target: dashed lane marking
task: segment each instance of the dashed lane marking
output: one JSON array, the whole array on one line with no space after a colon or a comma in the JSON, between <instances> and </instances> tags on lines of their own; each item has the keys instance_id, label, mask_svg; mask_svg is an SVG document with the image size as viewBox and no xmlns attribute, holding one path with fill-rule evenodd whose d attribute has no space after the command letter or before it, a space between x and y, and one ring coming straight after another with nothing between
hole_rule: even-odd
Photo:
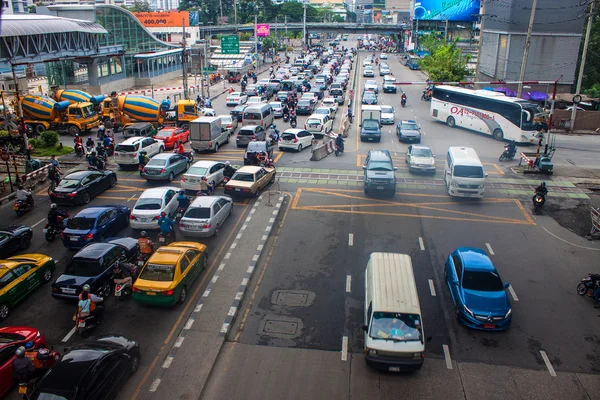
<instances>
[{"instance_id":1,"label":"dashed lane marking","mask_svg":"<svg viewBox=\"0 0 600 400\"><path fill-rule=\"evenodd\" d=\"M348 349L348 338L347 336L343 336L342 341L341 360L343 361L347 361Z\"/></svg>"},{"instance_id":2,"label":"dashed lane marking","mask_svg":"<svg viewBox=\"0 0 600 400\"><path fill-rule=\"evenodd\" d=\"M444 356L446 364L447 369L453 369L452 362L448 345L444 344L443 347Z\"/></svg>"},{"instance_id":3,"label":"dashed lane marking","mask_svg":"<svg viewBox=\"0 0 600 400\"><path fill-rule=\"evenodd\" d=\"M425 249L424 242L422 237L419 237L418 239L421 251L424 251Z\"/></svg>"},{"instance_id":4,"label":"dashed lane marking","mask_svg":"<svg viewBox=\"0 0 600 400\"><path fill-rule=\"evenodd\" d=\"M552 377L556 377L557 375L547 355L545 351L541 350L540 349L540 353L549 372Z\"/></svg>"},{"instance_id":5,"label":"dashed lane marking","mask_svg":"<svg viewBox=\"0 0 600 400\"><path fill-rule=\"evenodd\" d=\"M516 294L516 293L513 288L512 285L509 285L508 289L515 302L518 302L519 300Z\"/></svg>"},{"instance_id":6,"label":"dashed lane marking","mask_svg":"<svg viewBox=\"0 0 600 400\"><path fill-rule=\"evenodd\" d=\"M485 243L488 250L490 254L491 255L495 255L495 254L490 244L489 243Z\"/></svg>"},{"instance_id":7,"label":"dashed lane marking","mask_svg":"<svg viewBox=\"0 0 600 400\"><path fill-rule=\"evenodd\" d=\"M74 326L67 334L62 340L63 343L66 343L72 336L75 332L76 331L76 327Z\"/></svg>"},{"instance_id":8,"label":"dashed lane marking","mask_svg":"<svg viewBox=\"0 0 600 400\"><path fill-rule=\"evenodd\" d=\"M436 295L436 293L434 283L432 279L428 279L429 286L431 295L435 297Z\"/></svg>"},{"instance_id":9,"label":"dashed lane marking","mask_svg":"<svg viewBox=\"0 0 600 400\"><path fill-rule=\"evenodd\" d=\"M353 246L354 238L352 233L349 233L348 244L349 246Z\"/></svg>"},{"instance_id":10,"label":"dashed lane marking","mask_svg":"<svg viewBox=\"0 0 600 400\"><path fill-rule=\"evenodd\" d=\"M352 278L351 275L347 275L346 280L346 292L349 293L351 292L351 282Z\"/></svg>"},{"instance_id":11,"label":"dashed lane marking","mask_svg":"<svg viewBox=\"0 0 600 400\"><path fill-rule=\"evenodd\" d=\"M46 219L45 217L44 219L42 219L34 224L34 225L31 226L31 228L35 228L36 227L43 222L47 220Z\"/></svg>"}]
</instances>

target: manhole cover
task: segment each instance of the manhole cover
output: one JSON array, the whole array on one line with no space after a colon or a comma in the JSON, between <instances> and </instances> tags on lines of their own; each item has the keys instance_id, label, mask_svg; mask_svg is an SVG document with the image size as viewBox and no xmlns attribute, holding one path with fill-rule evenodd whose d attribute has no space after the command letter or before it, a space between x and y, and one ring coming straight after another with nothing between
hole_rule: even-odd
<instances>
[{"instance_id":1,"label":"manhole cover","mask_svg":"<svg viewBox=\"0 0 600 400\"><path fill-rule=\"evenodd\" d=\"M299 290L275 290L272 296L272 303L278 305L293 307L306 307L312 305L315 297L315 293L314 292Z\"/></svg>"},{"instance_id":2,"label":"manhole cover","mask_svg":"<svg viewBox=\"0 0 600 400\"><path fill-rule=\"evenodd\" d=\"M266 315L261 322L259 334L266 335L284 339L291 339L300 336L303 325L302 321L298 318L276 315Z\"/></svg>"}]
</instances>

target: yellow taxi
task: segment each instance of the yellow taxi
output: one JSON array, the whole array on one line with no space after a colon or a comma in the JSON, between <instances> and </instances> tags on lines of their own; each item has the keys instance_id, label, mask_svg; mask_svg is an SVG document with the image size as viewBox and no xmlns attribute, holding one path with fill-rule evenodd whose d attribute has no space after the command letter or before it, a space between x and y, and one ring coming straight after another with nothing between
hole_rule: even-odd
<instances>
[{"instance_id":1,"label":"yellow taxi","mask_svg":"<svg viewBox=\"0 0 600 400\"><path fill-rule=\"evenodd\" d=\"M157 249L150 257L140 272L133 286L132 295L134 300L148 305L172 306L178 303L184 303L195 280L207 266L208 255L205 245L194 242L173 242L167 246L163 246Z\"/></svg>"}]
</instances>

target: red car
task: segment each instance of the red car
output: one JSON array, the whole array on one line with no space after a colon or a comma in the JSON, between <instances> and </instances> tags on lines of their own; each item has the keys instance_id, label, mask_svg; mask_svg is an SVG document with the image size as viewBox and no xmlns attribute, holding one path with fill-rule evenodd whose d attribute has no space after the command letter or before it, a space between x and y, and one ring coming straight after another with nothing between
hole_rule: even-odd
<instances>
[{"instance_id":1,"label":"red car","mask_svg":"<svg viewBox=\"0 0 600 400\"><path fill-rule=\"evenodd\" d=\"M20 326L13 326L11 327L4 327L0 328L0 398L11 388L14 383L13 378L13 362L15 358L15 352L18 347L24 346L26 342L30 341L34 342L34 348L47 347L46 339L43 334L36 328Z\"/></svg>"},{"instance_id":2,"label":"red car","mask_svg":"<svg viewBox=\"0 0 600 400\"><path fill-rule=\"evenodd\" d=\"M173 149L176 143L180 141L184 142L184 143L188 141L189 134L189 130L182 128L171 127L167 127L160 130L154 138L163 141L166 149Z\"/></svg>"}]
</instances>

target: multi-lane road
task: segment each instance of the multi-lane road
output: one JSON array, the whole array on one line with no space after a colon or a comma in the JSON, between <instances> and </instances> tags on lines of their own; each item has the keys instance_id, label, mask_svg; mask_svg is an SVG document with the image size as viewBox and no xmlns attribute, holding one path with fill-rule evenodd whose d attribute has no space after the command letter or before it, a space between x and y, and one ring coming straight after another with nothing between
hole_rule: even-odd
<instances>
[{"instance_id":1,"label":"multi-lane road","mask_svg":"<svg viewBox=\"0 0 600 400\"><path fill-rule=\"evenodd\" d=\"M220 237L200 240L209 247L209 268L203 273L185 304L171 309L149 307L108 299L105 320L95 333L119 333L139 341L143 358L140 370L121 391L120 399L269 399L464 398L475 399L542 398L598 398L600 363L600 336L597 332L598 312L590 299L577 296L575 289L578 280L596 267L600 246L571 234L548 216L531 216L527 195L497 191L476 202L451 199L427 177L414 177L414 183L400 188L393 199L365 198L360 183L340 178L363 173L360 166L370 148L390 149L401 176L410 176L403 163L407 145L398 142L393 124L384 126L382 143L361 143L357 138L360 105L356 107L344 155L310 163L310 151L275 153L276 167L299 176L283 179L258 201L237 200L234 215L222 228ZM366 367L363 355L364 270L371 251L402 252L412 256L427 336L432 336L422 371L411 375L381 374ZM441 269L449 253L461 245L485 249L506 281L511 283L510 297L513 305L513 326L502 333L477 332L458 325ZM492 179L518 179L509 168L518 162L498 163L502 145L493 139L433 122L428 115L428 103L419 100L422 87L407 85L408 107L400 107L399 94L381 94L379 104L390 104L396 108L396 120L415 119L423 129L423 140L438 156L438 179L447 148L453 144L475 147ZM59 350L82 340L72 333L73 304L51 299L49 287L42 287L15 309L4 324L37 326ZM35 237L29 252L45 253L59 260L58 273L72 255L58 242L47 244L41 236L41 225L50 204L43 190L36 194L36 209L19 220L35 229ZM600 147L595 138L566 136L558 138L557 169L563 164L599 168L589 151ZM142 190L159 184L144 182L137 173L118 171L119 185L93 200L93 205L121 203L132 206ZM423 81L422 72L408 70L392 54L388 62L395 76L402 81ZM241 161L243 150L227 145L216 154L198 155L198 159ZM355 90L359 99L363 84L362 51L354 65L358 69ZM224 95L212 102L218 113L228 113ZM15 220L10 206L1 207L0 217ZM340 108L334 126L338 128L345 108ZM127 228L120 236L138 235Z\"/></svg>"}]
</instances>

